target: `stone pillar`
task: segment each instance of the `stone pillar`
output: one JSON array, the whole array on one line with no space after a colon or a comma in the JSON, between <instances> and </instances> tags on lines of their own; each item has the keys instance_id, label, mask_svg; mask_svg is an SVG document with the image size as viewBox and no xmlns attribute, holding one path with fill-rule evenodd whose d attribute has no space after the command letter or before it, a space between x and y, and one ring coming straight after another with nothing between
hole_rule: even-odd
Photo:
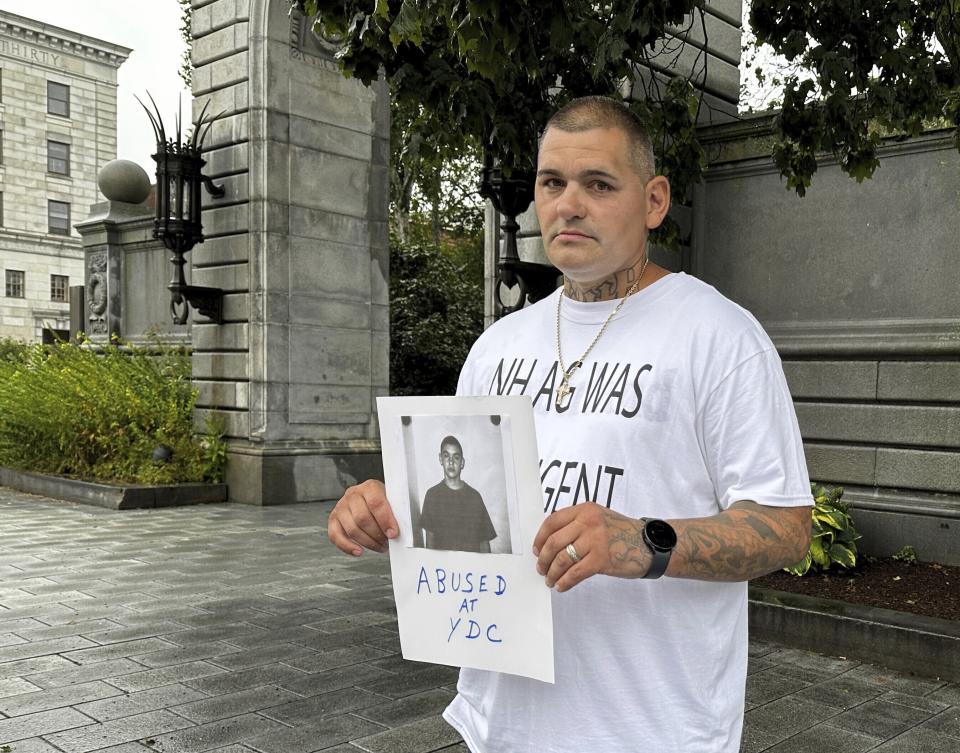
<instances>
[{"instance_id":1,"label":"stone pillar","mask_svg":"<svg viewBox=\"0 0 960 753\"><path fill-rule=\"evenodd\" d=\"M209 101L208 113L221 113L205 143L206 173L226 187L226 197L214 201L205 195L204 230L207 241L192 251L193 283L225 289L224 325L210 324L193 314L194 380L200 392L198 420L213 417L223 421L231 444L227 476L231 500L255 505L334 499L355 479L380 474L375 399L388 389L388 233L387 229L389 106L385 85L368 88L342 77L333 60L334 46L315 36L301 17L288 15L288 4L261 0L193 0L194 116Z\"/></svg>"},{"instance_id":2,"label":"stone pillar","mask_svg":"<svg viewBox=\"0 0 960 753\"><path fill-rule=\"evenodd\" d=\"M94 343L107 343L114 335L130 342L142 341L147 335L159 335L169 341L185 341L189 336L188 327L172 325L169 306L170 298L167 286L173 270L167 259L169 254L159 241L153 239L154 212L148 201L151 190L149 178L138 164L124 160L115 160L106 164L98 175L98 185L106 201L94 205L88 218L75 226L82 239L84 254L84 292L79 327Z\"/></svg>"}]
</instances>

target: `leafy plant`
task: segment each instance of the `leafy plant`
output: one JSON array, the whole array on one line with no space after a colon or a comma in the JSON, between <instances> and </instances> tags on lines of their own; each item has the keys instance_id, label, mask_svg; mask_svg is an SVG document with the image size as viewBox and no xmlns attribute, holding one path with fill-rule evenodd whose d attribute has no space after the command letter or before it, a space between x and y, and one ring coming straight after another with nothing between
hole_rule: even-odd
<instances>
[{"instance_id":1,"label":"leafy plant","mask_svg":"<svg viewBox=\"0 0 960 753\"><path fill-rule=\"evenodd\" d=\"M437 247L424 240L403 243L395 236L391 239L390 312L391 353L390 358L391 395L449 395L454 393L459 372L472 344L483 330L482 306L483 295L476 249L470 250L470 239L450 240Z\"/></svg>"},{"instance_id":2,"label":"leafy plant","mask_svg":"<svg viewBox=\"0 0 960 753\"><path fill-rule=\"evenodd\" d=\"M815 504L812 511L812 536L809 550L803 560L791 567L783 568L788 572L800 576L812 572L828 571L833 565L849 569L856 566L858 553L856 542L860 537L856 531L846 503L840 501L844 491L839 485L831 490L819 484L811 484Z\"/></svg>"},{"instance_id":3,"label":"leafy plant","mask_svg":"<svg viewBox=\"0 0 960 753\"><path fill-rule=\"evenodd\" d=\"M960 150L960 4L957 0L859 0L855 3L848 0L751 0L749 20L757 41L786 60L781 74L782 110L775 119L776 138L773 150L774 161L790 188L803 195L817 169L819 153L832 153L844 171L859 182L872 176L879 164L878 151L882 136L914 137L933 124L953 130Z\"/></svg>"},{"instance_id":4,"label":"leafy plant","mask_svg":"<svg viewBox=\"0 0 960 753\"><path fill-rule=\"evenodd\" d=\"M120 344L100 350L63 342L54 345L28 345L21 360L0 360L0 464L31 471L74 476L97 481L155 484L222 479L225 444L220 431L198 438L192 425L196 393L190 385L190 360L185 350L166 347L137 348ZM152 453L160 444L173 451L169 461L157 462Z\"/></svg>"},{"instance_id":5,"label":"leafy plant","mask_svg":"<svg viewBox=\"0 0 960 753\"><path fill-rule=\"evenodd\" d=\"M912 565L917 564L918 560L915 548L909 545L905 545L892 555L892 559Z\"/></svg>"},{"instance_id":6,"label":"leafy plant","mask_svg":"<svg viewBox=\"0 0 960 753\"><path fill-rule=\"evenodd\" d=\"M0 362L16 362L23 359L27 351L28 347L26 343L10 338L5 337L0 339Z\"/></svg>"}]
</instances>

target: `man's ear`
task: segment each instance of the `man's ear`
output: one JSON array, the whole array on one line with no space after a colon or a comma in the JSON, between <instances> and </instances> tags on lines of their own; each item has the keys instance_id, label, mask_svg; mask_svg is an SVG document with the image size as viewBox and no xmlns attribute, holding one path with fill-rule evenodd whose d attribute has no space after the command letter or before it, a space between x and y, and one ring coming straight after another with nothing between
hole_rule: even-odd
<instances>
[{"instance_id":1,"label":"man's ear","mask_svg":"<svg viewBox=\"0 0 960 753\"><path fill-rule=\"evenodd\" d=\"M651 230L660 226L669 211L671 194L668 179L663 176L656 176L647 183L645 188L647 204L646 223L647 230Z\"/></svg>"}]
</instances>

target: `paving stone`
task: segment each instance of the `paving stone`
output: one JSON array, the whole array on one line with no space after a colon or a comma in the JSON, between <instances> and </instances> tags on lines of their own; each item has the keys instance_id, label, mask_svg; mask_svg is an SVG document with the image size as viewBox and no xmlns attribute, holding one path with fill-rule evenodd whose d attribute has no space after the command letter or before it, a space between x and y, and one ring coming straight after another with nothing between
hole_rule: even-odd
<instances>
[{"instance_id":1,"label":"paving stone","mask_svg":"<svg viewBox=\"0 0 960 753\"><path fill-rule=\"evenodd\" d=\"M212 642L183 647L175 646L148 653L133 655L134 660L148 667L155 668L185 663L198 660L209 659L241 651L237 647L221 642Z\"/></svg>"},{"instance_id":2,"label":"paving stone","mask_svg":"<svg viewBox=\"0 0 960 753\"><path fill-rule=\"evenodd\" d=\"M748 675L746 685L746 702L752 706L761 705L790 694L798 690L808 687L811 683L780 673L777 665L773 665L773 669L755 674Z\"/></svg>"},{"instance_id":3,"label":"paving stone","mask_svg":"<svg viewBox=\"0 0 960 753\"><path fill-rule=\"evenodd\" d=\"M960 706L960 684L949 684L931 693L929 697L934 700L943 702L952 705Z\"/></svg>"},{"instance_id":4,"label":"paving stone","mask_svg":"<svg viewBox=\"0 0 960 753\"><path fill-rule=\"evenodd\" d=\"M163 621L150 624L139 625L132 627L124 627L106 631L92 633L86 636L100 644L108 644L122 642L126 642L137 639L161 636L165 636L168 641L177 642L175 636L185 630L184 626L172 621Z\"/></svg>"},{"instance_id":5,"label":"paving stone","mask_svg":"<svg viewBox=\"0 0 960 753\"><path fill-rule=\"evenodd\" d=\"M74 668L74 664L59 656L43 656L0 664L0 681L10 678L22 677L53 670Z\"/></svg>"},{"instance_id":6,"label":"paving stone","mask_svg":"<svg viewBox=\"0 0 960 753\"><path fill-rule=\"evenodd\" d=\"M379 725L350 715L326 717L320 722L297 728L284 728L279 726L271 732L258 735L244 741L245 745L262 753L310 753L321 749L326 753L332 753L331 747L344 742L368 736L384 729ZM348 745L341 748L352 753L359 753L359 748Z\"/></svg>"},{"instance_id":7,"label":"paving stone","mask_svg":"<svg viewBox=\"0 0 960 753\"><path fill-rule=\"evenodd\" d=\"M846 675L841 675L798 691L795 696L804 698L833 706L839 709L848 709L873 699L880 695L881 691L875 684L855 679L848 679Z\"/></svg>"},{"instance_id":8,"label":"paving stone","mask_svg":"<svg viewBox=\"0 0 960 753\"><path fill-rule=\"evenodd\" d=\"M174 645L158 638L147 638L145 639L110 644L103 646L64 653L64 657L77 664L93 664L114 659L135 657L150 652L160 651L165 649L178 648Z\"/></svg>"},{"instance_id":9,"label":"paving stone","mask_svg":"<svg viewBox=\"0 0 960 753\"><path fill-rule=\"evenodd\" d=\"M13 717L48 710L72 706L89 701L97 700L120 694L118 689L104 682L97 681L76 685L70 685L49 690L37 691L0 699L0 712L9 717Z\"/></svg>"},{"instance_id":10,"label":"paving stone","mask_svg":"<svg viewBox=\"0 0 960 753\"><path fill-rule=\"evenodd\" d=\"M255 714L246 714L232 718L192 727L167 734L155 736L152 748L160 753L200 753L242 741L246 744L249 738L276 731L289 729L278 723Z\"/></svg>"},{"instance_id":11,"label":"paving stone","mask_svg":"<svg viewBox=\"0 0 960 753\"><path fill-rule=\"evenodd\" d=\"M297 677L278 682L281 686L302 696L312 696L379 680L390 678L392 673L368 663L363 663L317 673L310 674L300 672Z\"/></svg>"},{"instance_id":12,"label":"paving stone","mask_svg":"<svg viewBox=\"0 0 960 753\"><path fill-rule=\"evenodd\" d=\"M877 700L884 701L901 705L935 714L947 708L949 704L929 698L894 692L890 692L880 696Z\"/></svg>"},{"instance_id":13,"label":"paving stone","mask_svg":"<svg viewBox=\"0 0 960 753\"><path fill-rule=\"evenodd\" d=\"M861 753L873 749L882 739L875 737L849 730L833 727L828 724L819 724L767 749L767 753L809 753L814 750L818 753Z\"/></svg>"},{"instance_id":14,"label":"paving stone","mask_svg":"<svg viewBox=\"0 0 960 753\"><path fill-rule=\"evenodd\" d=\"M96 619L92 620L81 620L55 626L47 626L17 631L19 636L30 641L41 641L73 636L86 636L86 633L120 627L118 623L105 619Z\"/></svg>"},{"instance_id":15,"label":"paving stone","mask_svg":"<svg viewBox=\"0 0 960 753\"><path fill-rule=\"evenodd\" d=\"M931 730L940 734L948 735L958 739L957 748L960 749L960 707L952 706L947 709L934 716L921 726L925 729Z\"/></svg>"},{"instance_id":16,"label":"paving stone","mask_svg":"<svg viewBox=\"0 0 960 753\"><path fill-rule=\"evenodd\" d=\"M308 672L318 672L343 666L355 664L390 655L388 651L366 646L354 646L350 647L312 654L307 654L285 661L289 665Z\"/></svg>"},{"instance_id":17,"label":"paving stone","mask_svg":"<svg viewBox=\"0 0 960 753\"><path fill-rule=\"evenodd\" d=\"M155 736L191 725L189 721L165 711L156 711L95 724L46 736L49 742L67 753L83 753Z\"/></svg>"},{"instance_id":18,"label":"paving stone","mask_svg":"<svg viewBox=\"0 0 960 753\"><path fill-rule=\"evenodd\" d=\"M63 730L93 724L92 719L72 709L68 708L44 711L23 716L0 720L0 743L7 743L28 738L43 736Z\"/></svg>"},{"instance_id":19,"label":"paving stone","mask_svg":"<svg viewBox=\"0 0 960 753\"><path fill-rule=\"evenodd\" d=\"M872 753L954 753L957 749L958 742L957 738L944 735L923 727L917 727L889 741L883 743L873 749Z\"/></svg>"},{"instance_id":20,"label":"paving stone","mask_svg":"<svg viewBox=\"0 0 960 753\"><path fill-rule=\"evenodd\" d=\"M97 680L112 679L128 674L136 672L143 667L127 659L118 659L98 663L78 666L68 662L69 668L60 669L27 675L29 681L46 689L90 682Z\"/></svg>"},{"instance_id":21,"label":"paving stone","mask_svg":"<svg viewBox=\"0 0 960 753\"><path fill-rule=\"evenodd\" d=\"M438 689L434 689L389 702L367 707L353 713L358 716L391 727L400 726L421 718L438 715L448 706L455 696L454 692Z\"/></svg>"},{"instance_id":22,"label":"paving stone","mask_svg":"<svg viewBox=\"0 0 960 753\"><path fill-rule=\"evenodd\" d=\"M54 640L29 642L17 645L0 648L0 663L35 657L58 654L68 651L92 647L98 645L92 641L78 635Z\"/></svg>"},{"instance_id":23,"label":"paving stone","mask_svg":"<svg viewBox=\"0 0 960 753\"><path fill-rule=\"evenodd\" d=\"M62 753L41 738L28 738L10 744L10 753Z\"/></svg>"},{"instance_id":24,"label":"paving stone","mask_svg":"<svg viewBox=\"0 0 960 753\"><path fill-rule=\"evenodd\" d=\"M348 688L318 695L277 706L260 712L265 716L291 726L296 726L328 716L337 715L372 706L385 700L383 696L354 688Z\"/></svg>"},{"instance_id":25,"label":"paving stone","mask_svg":"<svg viewBox=\"0 0 960 753\"><path fill-rule=\"evenodd\" d=\"M0 680L0 699L41 690L39 687L19 677Z\"/></svg>"},{"instance_id":26,"label":"paving stone","mask_svg":"<svg viewBox=\"0 0 960 753\"><path fill-rule=\"evenodd\" d=\"M6 617L4 613L0 611L0 632L18 633L22 631L26 631L44 629L48 627L46 624L38 620L30 618L17 618L11 619Z\"/></svg>"},{"instance_id":27,"label":"paving stone","mask_svg":"<svg viewBox=\"0 0 960 753\"><path fill-rule=\"evenodd\" d=\"M396 653L390 656L370 662L372 666L397 674L405 674L437 666L429 663L422 662L404 659L401 653Z\"/></svg>"},{"instance_id":28,"label":"paving stone","mask_svg":"<svg viewBox=\"0 0 960 753\"><path fill-rule=\"evenodd\" d=\"M251 624L243 623L236 624L224 625L208 628L190 629L171 634L165 636L166 639L181 646L187 646L218 641L224 641L229 642L232 637L258 635L264 638L264 643L269 642L269 631Z\"/></svg>"},{"instance_id":29,"label":"paving stone","mask_svg":"<svg viewBox=\"0 0 960 753\"><path fill-rule=\"evenodd\" d=\"M224 655L211 659L212 663L229 670L246 669L261 665L275 663L281 661L289 664L291 659L312 656L316 653L302 646L286 643L281 643Z\"/></svg>"},{"instance_id":30,"label":"paving stone","mask_svg":"<svg viewBox=\"0 0 960 753\"><path fill-rule=\"evenodd\" d=\"M906 731L932 717L932 713L880 700L876 700L861 704L829 720L828 725L885 739L891 738Z\"/></svg>"},{"instance_id":31,"label":"paving stone","mask_svg":"<svg viewBox=\"0 0 960 753\"><path fill-rule=\"evenodd\" d=\"M111 680L111 683L128 692L133 692L169 684L178 683L198 678L223 673L222 669L206 662L201 661L131 673Z\"/></svg>"},{"instance_id":32,"label":"paving stone","mask_svg":"<svg viewBox=\"0 0 960 753\"><path fill-rule=\"evenodd\" d=\"M296 683L312 675L283 664L271 664L240 671L226 672L184 682L190 687L211 695L229 693L257 687L268 684L275 684L302 695L306 695L296 690Z\"/></svg>"},{"instance_id":33,"label":"paving stone","mask_svg":"<svg viewBox=\"0 0 960 753\"><path fill-rule=\"evenodd\" d=\"M238 716L244 713L258 711L265 716L283 721L275 715L276 708L282 708L300 697L275 685L266 685L258 687L172 707L172 711L196 723L203 723Z\"/></svg>"},{"instance_id":34,"label":"paving stone","mask_svg":"<svg viewBox=\"0 0 960 753\"><path fill-rule=\"evenodd\" d=\"M857 661L828 657L796 649L784 648L766 655L766 659L780 663L796 666L807 670L811 670L819 673L821 679L829 675L836 675L850 670L859 665Z\"/></svg>"},{"instance_id":35,"label":"paving stone","mask_svg":"<svg viewBox=\"0 0 960 753\"><path fill-rule=\"evenodd\" d=\"M778 666L776 663L762 658L756 658L750 657L748 660L748 665L747 674L749 675L759 673L771 668Z\"/></svg>"},{"instance_id":36,"label":"paving stone","mask_svg":"<svg viewBox=\"0 0 960 753\"><path fill-rule=\"evenodd\" d=\"M782 698L746 712L741 753L758 753L804 730L814 726L838 714L838 710L827 705L804 699L789 697Z\"/></svg>"},{"instance_id":37,"label":"paving stone","mask_svg":"<svg viewBox=\"0 0 960 753\"><path fill-rule=\"evenodd\" d=\"M431 717L366 737L362 737L355 741L357 746L372 753L425 753L458 743L461 739L459 734L440 717Z\"/></svg>"},{"instance_id":38,"label":"paving stone","mask_svg":"<svg viewBox=\"0 0 960 753\"><path fill-rule=\"evenodd\" d=\"M456 668L436 665L424 670L396 676L360 685L362 689L392 698L398 698L416 693L448 683L456 681L460 670Z\"/></svg>"},{"instance_id":39,"label":"paving stone","mask_svg":"<svg viewBox=\"0 0 960 753\"><path fill-rule=\"evenodd\" d=\"M95 753L149 753L153 750L149 746L136 742L130 742L99 749Z\"/></svg>"},{"instance_id":40,"label":"paving stone","mask_svg":"<svg viewBox=\"0 0 960 753\"><path fill-rule=\"evenodd\" d=\"M1 647L26 643L25 639L12 633L0 633L0 647Z\"/></svg>"},{"instance_id":41,"label":"paving stone","mask_svg":"<svg viewBox=\"0 0 960 753\"><path fill-rule=\"evenodd\" d=\"M173 684L138 692L118 695L107 699L78 705L76 709L99 721L105 721L142 714L150 711L163 710L181 704L205 698L205 694L180 684Z\"/></svg>"},{"instance_id":42,"label":"paving stone","mask_svg":"<svg viewBox=\"0 0 960 753\"><path fill-rule=\"evenodd\" d=\"M890 692L896 692L918 696L925 696L946 685L946 681L916 677L891 670L874 667L870 665L861 665L845 673L842 677L859 679L877 685L880 689Z\"/></svg>"}]
</instances>

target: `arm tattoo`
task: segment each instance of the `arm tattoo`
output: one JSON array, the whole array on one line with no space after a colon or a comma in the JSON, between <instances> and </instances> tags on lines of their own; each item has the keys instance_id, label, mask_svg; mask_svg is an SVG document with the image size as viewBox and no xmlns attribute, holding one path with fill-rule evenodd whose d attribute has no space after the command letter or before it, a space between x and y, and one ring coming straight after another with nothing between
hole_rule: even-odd
<instances>
[{"instance_id":1,"label":"arm tattoo","mask_svg":"<svg viewBox=\"0 0 960 753\"><path fill-rule=\"evenodd\" d=\"M615 572L623 577L638 577L644 574L648 569L652 558L648 548L642 539L642 525L639 520L619 517L608 519L607 532L610 559Z\"/></svg>"},{"instance_id":2,"label":"arm tattoo","mask_svg":"<svg viewBox=\"0 0 960 753\"><path fill-rule=\"evenodd\" d=\"M802 558L808 548L810 534L809 507L793 508L766 508L753 502L738 502L725 512L709 518L691 519L675 522L679 540L668 571L671 576L706 580L729 581L748 580L793 564Z\"/></svg>"}]
</instances>

